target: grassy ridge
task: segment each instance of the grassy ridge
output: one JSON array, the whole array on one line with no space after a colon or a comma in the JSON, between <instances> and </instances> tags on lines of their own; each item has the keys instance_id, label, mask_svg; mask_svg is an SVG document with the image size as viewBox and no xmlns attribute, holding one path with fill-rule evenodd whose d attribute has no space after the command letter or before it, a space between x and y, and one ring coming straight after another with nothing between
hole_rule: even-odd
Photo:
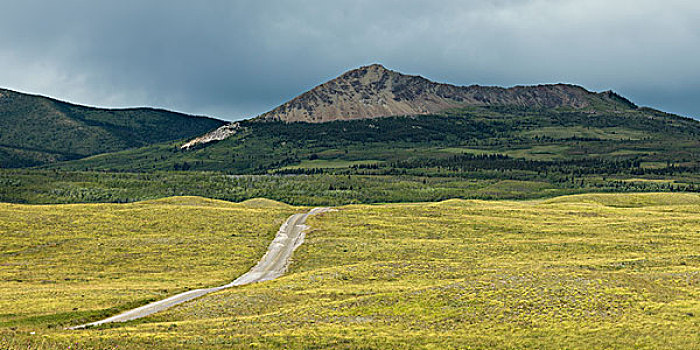
<instances>
[{"instance_id":1,"label":"grassy ridge","mask_svg":"<svg viewBox=\"0 0 700 350\"><path fill-rule=\"evenodd\" d=\"M228 283L249 269L261 256L282 222L297 209L280 203L256 200L237 204L194 197L173 197L154 201L128 204L50 205L35 206L0 204L0 306L0 333L5 335L10 327L21 329L51 328L78 324L113 314L119 310L129 308L185 290Z\"/></svg>"},{"instance_id":2,"label":"grassy ridge","mask_svg":"<svg viewBox=\"0 0 700 350\"><path fill-rule=\"evenodd\" d=\"M309 219L310 231L303 246L296 252L290 273L277 280L216 293L140 322L109 329L80 332L42 331L46 343L55 346L71 343L83 348L209 348L368 349L372 348L471 349L609 349L694 349L700 341L700 215L700 196L692 194L579 195L530 202L455 200L429 204L352 205ZM23 335L20 344L33 338Z\"/></svg>"}]
</instances>

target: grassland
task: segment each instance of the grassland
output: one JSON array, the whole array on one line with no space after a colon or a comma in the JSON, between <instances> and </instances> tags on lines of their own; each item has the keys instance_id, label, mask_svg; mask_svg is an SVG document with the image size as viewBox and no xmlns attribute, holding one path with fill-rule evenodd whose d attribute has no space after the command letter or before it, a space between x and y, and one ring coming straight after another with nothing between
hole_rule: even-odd
<instances>
[{"instance_id":1,"label":"grassland","mask_svg":"<svg viewBox=\"0 0 700 350\"><path fill-rule=\"evenodd\" d=\"M74 332L38 328L36 335L13 332L16 344L43 343L45 348L72 345L77 348L206 348L369 349L373 348L472 349L633 349L696 349L700 341L700 213L700 196L693 194L650 194L599 194L570 196L526 202L504 201L454 200L429 204L353 205L309 219L307 241L296 253L290 273L280 279L216 293L145 320L115 327Z\"/></svg>"},{"instance_id":2,"label":"grassland","mask_svg":"<svg viewBox=\"0 0 700 350\"><path fill-rule=\"evenodd\" d=\"M556 139L576 138L583 139L618 140L640 140L652 136L652 134L641 131L615 127L587 127L581 126L579 127L544 127L527 131L525 134L529 136L533 136L548 137Z\"/></svg>"},{"instance_id":3,"label":"grassland","mask_svg":"<svg viewBox=\"0 0 700 350\"><path fill-rule=\"evenodd\" d=\"M13 332L23 332L28 329L52 329L96 319L186 290L228 283L246 271L259 260L280 225L296 208L266 200L253 200L238 204L195 197L174 197L159 200L129 204L33 205L0 204L0 336L8 340Z\"/></svg>"}]
</instances>

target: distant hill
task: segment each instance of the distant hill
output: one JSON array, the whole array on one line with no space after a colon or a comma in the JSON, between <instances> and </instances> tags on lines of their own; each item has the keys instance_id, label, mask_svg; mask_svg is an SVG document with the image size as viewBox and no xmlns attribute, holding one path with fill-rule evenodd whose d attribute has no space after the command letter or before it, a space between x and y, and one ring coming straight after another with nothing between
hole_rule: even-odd
<instances>
[{"instance_id":1,"label":"distant hill","mask_svg":"<svg viewBox=\"0 0 700 350\"><path fill-rule=\"evenodd\" d=\"M200 135L226 123L220 120L149 108L109 109L86 107L68 103L45 97L26 94L0 88L0 167L4 168L25 167L81 158L92 155L135 148L157 143L189 138Z\"/></svg>"}]
</instances>

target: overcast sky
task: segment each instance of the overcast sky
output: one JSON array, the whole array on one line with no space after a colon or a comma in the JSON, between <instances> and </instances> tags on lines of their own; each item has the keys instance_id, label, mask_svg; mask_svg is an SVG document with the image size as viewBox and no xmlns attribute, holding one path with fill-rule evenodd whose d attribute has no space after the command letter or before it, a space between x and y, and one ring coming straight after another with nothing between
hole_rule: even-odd
<instances>
[{"instance_id":1,"label":"overcast sky","mask_svg":"<svg viewBox=\"0 0 700 350\"><path fill-rule=\"evenodd\" d=\"M392 69L458 85L482 84L506 86L564 82L578 84L595 91L613 89L638 104L700 118L700 0L546 0L338 1L320 0L296 1L191 1L5 0L0 3L0 86L95 106L152 106L232 120L256 116L319 84L357 66L378 62Z\"/></svg>"}]
</instances>

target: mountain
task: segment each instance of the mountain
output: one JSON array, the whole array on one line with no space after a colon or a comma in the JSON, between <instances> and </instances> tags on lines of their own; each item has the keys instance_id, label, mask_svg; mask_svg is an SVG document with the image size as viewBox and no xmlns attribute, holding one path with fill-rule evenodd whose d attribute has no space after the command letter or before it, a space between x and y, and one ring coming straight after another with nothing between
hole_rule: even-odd
<instances>
[{"instance_id":1,"label":"mountain","mask_svg":"<svg viewBox=\"0 0 700 350\"><path fill-rule=\"evenodd\" d=\"M80 106L45 97L26 94L0 88L0 168L26 167L61 161L77 159L92 155L140 147L152 144L193 137L205 133L226 123L220 120L149 108L107 109Z\"/></svg>"},{"instance_id":2,"label":"mountain","mask_svg":"<svg viewBox=\"0 0 700 350\"><path fill-rule=\"evenodd\" d=\"M468 107L511 106L527 108L565 108L583 111L624 110L638 108L633 103L611 91L596 93L575 85L559 84L528 86L518 86L510 88L477 86L458 86L433 82L423 77L404 74L390 70L379 64L374 64L349 71L332 80L317 86L312 89L268 112L256 117L252 121L263 122L281 121L287 123L297 122L320 123L406 115L422 115L433 114L448 110ZM223 140L239 131L239 123L234 123L192 140L181 147L185 149L210 142Z\"/></svg>"},{"instance_id":3,"label":"mountain","mask_svg":"<svg viewBox=\"0 0 700 350\"><path fill-rule=\"evenodd\" d=\"M422 115L440 112L448 109L472 106L490 106L503 105L546 108L565 107L580 109L595 107L620 108L629 109L633 104L611 92L597 93L590 92L578 86L564 84L529 86L518 86L512 88L473 86L458 86L433 82L420 76L407 75L387 69L378 63L352 70L305 93L258 117L262 121L304 122L317 123L339 120L350 120L402 115Z\"/></svg>"},{"instance_id":4,"label":"mountain","mask_svg":"<svg viewBox=\"0 0 700 350\"><path fill-rule=\"evenodd\" d=\"M554 186L581 186L581 182L572 183L576 177L588 174L610 188L624 186L609 179L636 176L700 172L700 121L638 106L613 92L594 93L577 86L560 84L509 88L487 87L459 87L431 82L424 78L408 76L373 65L349 72L304 94L279 108L255 118L228 124L187 142L167 142L130 150L98 155L75 161L59 163L51 167L72 170L99 170L135 172L199 170L239 174L294 174L403 175L501 180L548 181ZM332 101L325 101L319 96L327 96L335 90ZM303 104L305 113L293 106ZM305 117L316 117L315 122L309 122ZM358 100L358 91L366 97ZM389 117L383 113L401 113Z\"/></svg>"},{"instance_id":5,"label":"mountain","mask_svg":"<svg viewBox=\"0 0 700 350\"><path fill-rule=\"evenodd\" d=\"M533 198L584 192L700 191L700 121L636 105L613 92L594 93L577 86L560 84L509 88L487 87L456 87L400 74L375 65L354 70L318 87L281 107L252 119L227 124L190 140L177 140L46 165L47 170L0 171L0 199L32 201L125 201L156 196L203 195L230 200L263 197L304 205L440 200L450 198ZM115 177L112 172L129 173Z\"/></svg>"}]
</instances>

